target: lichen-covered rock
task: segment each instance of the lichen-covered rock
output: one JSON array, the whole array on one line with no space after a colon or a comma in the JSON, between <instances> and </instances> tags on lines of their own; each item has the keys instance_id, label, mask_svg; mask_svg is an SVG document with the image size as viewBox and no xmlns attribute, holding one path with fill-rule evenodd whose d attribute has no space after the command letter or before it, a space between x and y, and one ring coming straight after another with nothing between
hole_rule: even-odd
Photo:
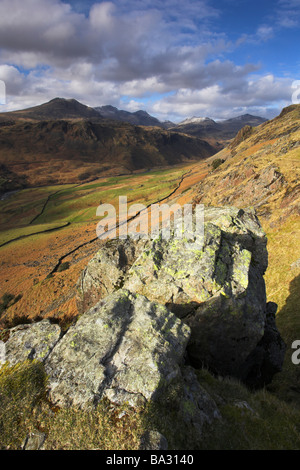
<instances>
[{"instance_id":1,"label":"lichen-covered rock","mask_svg":"<svg viewBox=\"0 0 300 470\"><path fill-rule=\"evenodd\" d=\"M112 240L106 243L84 270L78 284L78 306L89 305L97 299L121 286L133 292L141 294L154 301L166 306L187 324L191 329L191 337L188 347L188 351L191 364L197 367L204 364L217 373L224 375L234 375L248 382L243 369L247 359L268 336L267 332L270 327L267 316L265 285L263 276L268 264L267 240L254 211L227 207L223 208L206 208L205 214L204 242L202 248L192 243L187 243L185 236L181 239L177 239L172 231L170 239L165 239L161 236L154 240ZM260 348L267 354L269 363L274 362L273 372L278 371L283 361L284 349L275 345L280 337L277 331L277 337L272 347ZM259 368L265 359L264 353L255 356L260 360ZM265 383L271 379L269 373Z\"/></svg>"},{"instance_id":2,"label":"lichen-covered rock","mask_svg":"<svg viewBox=\"0 0 300 470\"><path fill-rule=\"evenodd\" d=\"M142 248L139 244L134 244L129 240L125 240L121 243L116 243L112 241L107 242L104 249L99 251L95 257L91 259L87 268L85 268L78 283L78 308L81 313L85 312L89 308L96 304L98 300L104 297L116 289L122 286L123 276L141 252Z\"/></svg>"},{"instance_id":3,"label":"lichen-covered rock","mask_svg":"<svg viewBox=\"0 0 300 470\"><path fill-rule=\"evenodd\" d=\"M221 419L221 415L217 406L214 400L204 389L199 382L192 367L186 366L182 368L182 399L179 405L179 409L178 413L182 416L183 420L196 429L199 435L201 435L203 426L206 424L211 424L214 419Z\"/></svg>"},{"instance_id":4,"label":"lichen-covered rock","mask_svg":"<svg viewBox=\"0 0 300 470\"><path fill-rule=\"evenodd\" d=\"M4 359L12 365L25 361L27 359L31 360L35 359L44 362L59 339L61 334L61 329L57 324L53 324L48 320L46 319L39 322L31 324L25 324L19 325L9 330L9 338L5 344L5 352Z\"/></svg>"},{"instance_id":5,"label":"lichen-covered rock","mask_svg":"<svg viewBox=\"0 0 300 470\"><path fill-rule=\"evenodd\" d=\"M157 431L146 431L142 436L139 450L168 450L168 443L166 439L162 434Z\"/></svg>"},{"instance_id":6,"label":"lichen-covered rock","mask_svg":"<svg viewBox=\"0 0 300 470\"><path fill-rule=\"evenodd\" d=\"M128 403L133 406L141 405L160 394L167 386L181 374L180 369L191 330L162 305L151 302L141 295L132 294L127 290L121 289L107 297L81 316L75 325L71 327L55 347L45 363L45 368L49 378L49 396L52 402L61 406L69 406L73 405L83 408L87 407L104 397L117 404Z\"/></svg>"}]
</instances>

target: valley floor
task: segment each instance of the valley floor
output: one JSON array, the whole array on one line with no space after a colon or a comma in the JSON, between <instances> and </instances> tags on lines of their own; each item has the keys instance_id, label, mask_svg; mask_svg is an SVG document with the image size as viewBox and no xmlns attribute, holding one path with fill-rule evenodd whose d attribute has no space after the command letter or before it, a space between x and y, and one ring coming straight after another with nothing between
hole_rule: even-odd
<instances>
[{"instance_id":1,"label":"valley floor","mask_svg":"<svg viewBox=\"0 0 300 470\"><path fill-rule=\"evenodd\" d=\"M29 321L42 317L58 318L62 322L68 322L78 314L74 297L75 293L74 288L80 273L92 256L99 248L101 243L96 234L96 227L99 220L96 216L96 210L99 204L109 203L118 208L118 196L127 196L129 205L139 203L148 206L159 201L183 204L191 201L196 192L195 185L205 177L209 170L206 163L202 162L192 165L175 167L138 174L107 178L84 184L54 186L21 190L0 203L1 221L0 230L0 299L8 295L14 297L0 319L2 327L18 323L27 319Z\"/></svg>"}]
</instances>

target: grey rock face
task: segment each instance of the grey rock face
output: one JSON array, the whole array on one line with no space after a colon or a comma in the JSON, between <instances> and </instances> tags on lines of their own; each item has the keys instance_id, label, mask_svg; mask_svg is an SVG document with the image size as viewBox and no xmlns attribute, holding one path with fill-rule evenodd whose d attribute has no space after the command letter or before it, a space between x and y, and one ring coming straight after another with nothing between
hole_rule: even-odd
<instances>
[{"instance_id":1,"label":"grey rock face","mask_svg":"<svg viewBox=\"0 0 300 470\"><path fill-rule=\"evenodd\" d=\"M166 439L163 435L156 431L148 431L142 436L141 440L140 449L138 450L168 450L168 443Z\"/></svg>"},{"instance_id":2,"label":"grey rock face","mask_svg":"<svg viewBox=\"0 0 300 470\"><path fill-rule=\"evenodd\" d=\"M38 431L33 431L35 432L31 432L28 436L27 435L22 446L23 451L24 450L31 450L29 451L36 450L41 450L43 449L43 445L46 438L45 434Z\"/></svg>"},{"instance_id":3,"label":"grey rock face","mask_svg":"<svg viewBox=\"0 0 300 470\"><path fill-rule=\"evenodd\" d=\"M188 351L191 364L197 367L204 364L216 373L237 376L247 382L246 369L252 374L246 361L259 344L263 344L268 337L269 325L264 280L263 276L268 264L267 239L253 210L243 210L231 207L221 208L206 208L205 213L204 243L202 249L186 243L185 239L175 239L173 231L169 240L159 238L152 240L114 240L107 242L87 266L78 283L78 307L86 306L121 286L135 293L139 293L151 300L166 306L187 324L191 329L191 338L188 345ZM278 342L279 335L274 322L271 329L278 339L271 346L261 348L261 354L256 356L262 365L267 355L269 364L274 363L273 371L279 370L283 361L284 349ZM270 380L270 374L267 374L266 383ZM258 383L265 379L260 377Z\"/></svg>"},{"instance_id":4,"label":"grey rock face","mask_svg":"<svg viewBox=\"0 0 300 470\"><path fill-rule=\"evenodd\" d=\"M179 413L183 418L183 420L197 430L198 434L201 435L203 426L205 424L211 424L214 419L221 419L221 415L215 402L212 397L208 394L200 384L192 367L186 366L182 369L182 387L183 393L181 402L179 406Z\"/></svg>"},{"instance_id":5,"label":"grey rock face","mask_svg":"<svg viewBox=\"0 0 300 470\"><path fill-rule=\"evenodd\" d=\"M180 418L200 435L204 424L220 417L219 411L215 402L200 385L192 367L185 365L186 348L191 335L190 328L179 319L164 306L158 303L152 302L140 294L133 294L125 289L120 289L106 297L82 315L74 325L62 336L58 325L51 325L47 319L35 324L21 325L11 330L7 345L9 361L13 364L29 359L42 360L48 377L48 395L52 403L61 407L75 406L84 409L90 408L104 398L117 405L128 404L134 407L139 407L152 400L157 400L161 406L168 406L170 396L176 396L176 409ZM140 448L147 450L165 450L168 446L166 439L157 431L149 431L142 437ZM23 445L24 449L40 449L46 436L36 432L27 436Z\"/></svg>"},{"instance_id":6,"label":"grey rock face","mask_svg":"<svg viewBox=\"0 0 300 470\"><path fill-rule=\"evenodd\" d=\"M60 338L61 330L59 326L55 324L51 324L49 320L45 319L37 323L19 325L11 329L9 338L5 344L5 361L8 361L12 365L24 361L28 359L31 360L35 359L44 362L51 351Z\"/></svg>"},{"instance_id":7,"label":"grey rock face","mask_svg":"<svg viewBox=\"0 0 300 470\"><path fill-rule=\"evenodd\" d=\"M263 387L266 383L270 383L275 373L279 372L281 370L286 348L286 346L277 329L275 320L275 316L277 309L277 304L268 301L266 311L266 320L264 334L262 338L255 348L248 357L239 373L243 381L251 388Z\"/></svg>"},{"instance_id":8,"label":"grey rock face","mask_svg":"<svg viewBox=\"0 0 300 470\"><path fill-rule=\"evenodd\" d=\"M126 402L133 406L140 405L153 398L181 374L180 369L187 343L190 336L190 329L163 306L149 301L144 296L132 294L128 291L121 289L107 297L80 317L77 323L69 329L53 350L44 365L49 378L49 395L52 402L61 406L76 406L86 408L106 396L113 403L122 404Z\"/></svg>"},{"instance_id":9,"label":"grey rock face","mask_svg":"<svg viewBox=\"0 0 300 470\"><path fill-rule=\"evenodd\" d=\"M103 250L99 251L95 257L90 260L87 268L85 268L78 283L78 291L79 293L77 301L79 311L82 313L97 303L97 301L104 297L118 288L122 286L124 276L126 272L130 267L138 256L142 253L143 244L139 243L135 244L130 240L125 240L121 243L113 241L107 242Z\"/></svg>"}]
</instances>

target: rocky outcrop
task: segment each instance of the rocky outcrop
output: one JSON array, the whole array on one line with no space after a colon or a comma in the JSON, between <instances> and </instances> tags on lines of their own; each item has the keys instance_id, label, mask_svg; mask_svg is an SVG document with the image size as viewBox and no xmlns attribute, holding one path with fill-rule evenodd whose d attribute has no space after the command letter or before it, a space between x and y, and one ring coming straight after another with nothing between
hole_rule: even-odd
<instances>
[{"instance_id":1,"label":"rocky outcrop","mask_svg":"<svg viewBox=\"0 0 300 470\"><path fill-rule=\"evenodd\" d=\"M30 450L28 451L37 450L43 450L43 445L45 441L46 437L46 434L42 433L39 431L34 431L27 435L22 445L22 450Z\"/></svg>"},{"instance_id":2,"label":"rocky outcrop","mask_svg":"<svg viewBox=\"0 0 300 470\"><path fill-rule=\"evenodd\" d=\"M162 237L162 231L156 240L113 240L106 243L84 270L78 284L79 304L83 312L74 324L65 332L47 319L30 325L20 325L10 330L2 354L8 363L13 364L27 360L43 361L48 380L48 396L53 404L62 407L74 406L85 410L105 398L115 405L129 404L135 408L154 401L167 404L170 392L174 403L174 390L178 418L201 435L204 426L221 417L218 406L198 380L195 368L205 365L218 374L238 377L252 387L264 386L282 366L285 348L275 324L276 303L267 302L263 276L267 266L266 237L254 212L228 208L208 208L205 213L203 245L196 240L175 237L174 226L169 238ZM165 447L158 437L155 445L145 436L144 448L151 446Z\"/></svg>"},{"instance_id":3,"label":"rocky outcrop","mask_svg":"<svg viewBox=\"0 0 300 470\"><path fill-rule=\"evenodd\" d=\"M78 284L78 305L83 311L104 296L117 289L123 287L134 293L142 294L150 300L164 305L191 328L191 336L187 349L190 363L196 367L207 366L215 373L235 376L256 387L269 382L275 372L280 370L284 354L284 345L276 328L275 320L269 321L263 275L268 265L267 240L254 211L227 207L225 208L207 208L205 214L204 244L201 250L192 243L186 243L186 239L175 239L173 231L169 239L158 238L154 240L112 240L106 243L84 270ZM253 374L255 366L257 373Z\"/></svg>"},{"instance_id":4,"label":"rocky outcrop","mask_svg":"<svg viewBox=\"0 0 300 470\"><path fill-rule=\"evenodd\" d=\"M122 404L126 402L133 406L141 405L163 391L165 387L180 376L180 364L182 364L187 343L190 336L190 329L163 306L149 301L141 295L133 294L126 290L120 290L105 298L84 314L75 325L71 327L56 346L45 363L46 371L49 377L49 396L53 403L62 406L76 405L83 408L96 402L105 397L114 403Z\"/></svg>"},{"instance_id":5,"label":"rocky outcrop","mask_svg":"<svg viewBox=\"0 0 300 470\"><path fill-rule=\"evenodd\" d=\"M249 137L250 137L254 130L253 126L247 125L240 129L235 137L232 141L228 146L229 149L234 150L238 145ZM233 151L232 154L234 153Z\"/></svg>"},{"instance_id":6,"label":"rocky outcrop","mask_svg":"<svg viewBox=\"0 0 300 470\"><path fill-rule=\"evenodd\" d=\"M11 365L28 360L35 360L43 362L48 377L47 386L48 396L54 406L65 407L90 408L102 399L107 399L114 405L128 404L134 407L140 407L151 401L159 402L165 407L170 396L176 396L176 408L181 421L201 435L204 424L211 424L214 419L219 419L221 415L215 402L199 383L193 368L185 365L186 348L190 337L190 328L165 307L138 294L133 294L124 288L105 297L83 315L63 336L58 325L52 325L47 319L34 324L22 325L10 330L10 337L6 344L6 362ZM167 448L164 437L150 431L142 439L141 448L146 449ZM28 448L35 444L31 439Z\"/></svg>"},{"instance_id":7,"label":"rocky outcrop","mask_svg":"<svg viewBox=\"0 0 300 470\"><path fill-rule=\"evenodd\" d=\"M133 294L123 288L106 297L82 315L78 321L63 334L58 326L44 320L35 324L22 325L10 331L10 337L6 344L6 362L11 365L28 360L35 360L43 362L48 377L47 386L48 396L53 405L61 407L74 407L87 409L95 405L102 399L107 399L115 406L126 404L136 408L153 401L159 402L162 407L168 406L170 397L177 411L179 419L200 436L204 425L212 423L214 419L220 419L221 415L215 402L199 383L193 367L185 365L186 347L190 337L190 328L165 307L138 294ZM157 432L149 431L141 439L141 449L167 449L167 443L164 437ZM41 438L35 433L27 437L25 449L39 448Z\"/></svg>"},{"instance_id":8,"label":"rocky outcrop","mask_svg":"<svg viewBox=\"0 0 300 470\"><path fill-rule=\"evenodd\" d=\"M190 328L166 308L160 304L150 301L141 295L131 293L124 288L105 297L81 316L78 321L63 334L58 326L44 320L35 324L21 325L11 330L9 339L6 343L6 361L10 366L28 359L43 362L48 377L47 386L48 396L53 405L61 407L73 407L87 409L95 405L102 399L107 399L115 406L127 404L133 407L140 407L151 401L160 402L160 406L166 406L170 396L176 396L176 410L181 421L201 435L203 426L222 417L215 402L199 383L192 367L185 365L186 346L190 337ZM155 431L147 431L141 440L141 449L167 449L166 438ZM34 433L27 437L25 449L39 448L42 443L39 436Z\"/></svg>"},{"instance_id":9,"label":"rocky outcrop","mask_svg":"<svg viewBox=\"0 0 300 470\"><path fill-rule=\"evenodd\" d=\"M195 202L207 203L211 193L218 198L219 204L224 205L235 205L239 207L246 207L250 206L261 210L261 207L266 205L273 196L279 194L281 190L288 187L284 175L280 172L278 167L273 164L266 166L262 169L258 170L254 167L252 161L246 163L242 162L233 167L227 167L225 171L219 174L214 181L207 179L204 183L199 186L199 190ZM215 192L216 185L220 191Z\"/></svg>"}]
</instances>

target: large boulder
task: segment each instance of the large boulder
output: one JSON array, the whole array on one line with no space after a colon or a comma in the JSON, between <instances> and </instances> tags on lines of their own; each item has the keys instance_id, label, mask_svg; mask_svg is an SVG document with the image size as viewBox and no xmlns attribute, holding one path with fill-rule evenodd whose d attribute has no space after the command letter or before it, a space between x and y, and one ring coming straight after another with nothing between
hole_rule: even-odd
<instances>
[{"instance_id":1,"label":"large boulder","mask_svg":"<svg viewBox=\"0 0 300 470\"><path fill-rule=\"evenodd\" d=\"M49 397L54 404L61 406L76 406L84 409L104 398L116 404L128 403L132 406L138 406L160 395L171 382L181 377L180 365L184 364L184 356L191 329L162 305L149 301L143 296L122 289L111 294L82 315L75 325L71 326L53 350L45 363L45 368L49 378Z\"/></svg>"},{"instance_id":2,"label":"large boulder","mask_svg":"<svg viewBox=\"0 0 300 470\"><path fill-rule=\"evenodd\" d=\"M203 246L176 238L172 229L170 239L164 239L161 235L157 239L123 240L109 240L88 264L78 281L78 306L82 311L104 296L121 287L142 295L165 306L173 312L191 328L191 336L188 346L189 361L192 365L198 367L205 365L218 374L235 376L247 382L249 377L252 386L268 383L275 372L279 371L283 362L284 346L274 322L268 321L265 285L263 276L268 265L267 240L254 211L227 207L223 208L206 208ZM253 357L259 377L257 384L253 373L254 369ZM268 373L264 376L265 363L268 362ZM269 345L264 346L265 339Z\"/></svg>"},{"instance_id":3,"label":"large boulder","mask_svg":"<svg viewBox=\"0 0 300 470\"><path fill-rule=\"evenodd\" d=\"M186 347L190 337L190 328L179 319L164 306L151 301L139 294L133 294L125 289L120 289L106 297L85 313L63 334L58 325L53 325L47 320L20 326L7 331L10 336L7 342L2 344L7 351L6 359L11 365L28 360L38 360L43 362L48 377L47 384L48 397L53 405L66 408L73 406L83 409L89 408L106 398L115 407L126 404L135 407L140 407L155 402L156 410L172 406L185 429L192 429L200 438L204 425L221 418L217 404L201 385L192 367L186 365ZM142 437L141 449L167 449L166 439L157 432L149 431ZM44 436L34 433L26 438L23 449L39 448L43 445Z\"/></svg>"}]
</instances>

